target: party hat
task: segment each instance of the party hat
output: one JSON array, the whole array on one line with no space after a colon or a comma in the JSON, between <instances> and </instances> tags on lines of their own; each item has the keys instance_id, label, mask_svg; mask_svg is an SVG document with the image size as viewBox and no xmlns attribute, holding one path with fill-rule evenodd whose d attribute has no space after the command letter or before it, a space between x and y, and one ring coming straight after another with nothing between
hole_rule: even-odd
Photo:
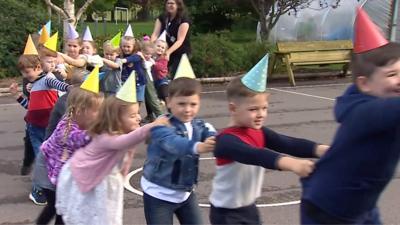
<instances>
[{"instance_id":1,"label":"party hat","mask_svg":"<svg viewBox=\"0 0 400 225\"><path fill-rule=\"evenodd\" d=\"M124 34L124 36L134 37L134 36L131 25L129 24Z\"/></svg>"},{"instance_id":2,"label":"party hat","mask_svg":"<svg viewBox=\"0 0 400 225\"><path fill-rule=\"evenodd\" d=\"M115 35L110 41L111 44L114 48L118 48L120 44L121 38L121 32L117 32L119 33Z\"/></svg>"},{"instance_id":3,"label":"party hat","mask_svg":"<svg viewBox=\"0 0 400 225\"><path fill-rule=\"evenodd\" d=\"M43 26L43 28L41 30L40 36L38 42L40 44L44 44L49 38L49 32L48 34L46 26Z\"/></svg>"},{"instance_id":4,"label":"party hat","mask_svg":"<svg viewBox=\"0 0 400 225\"><path fill-rule=\"evenodd\" d=\"M367 13L360 7L357 8L357 16L355 21L354 42L354 46L353 53L360 53L368 51L374 49L378 48L389 43L382 34L380 30L373 22L369 17Z\"/></svg>"},{"instance_id":5,"label":"party hat","mask_svg":"<svg viewBox=\"0 0 400 225\"><path fill-rule=\"evenodd\" d=\"M90 91L95 93L99 93L99 68L100 67L96 66L95 67L92 71L87 77L83 83L82 83L80 87L85 90Z\"/></svg>"},{"instance_id":6,"label":"party hat","mask_svg":"<svg viewBox=\"0 0 400 225\"><path fill-rule=\"evenodd\" d=\"M78 33L75 29L72 24L68 23L68 26L67 39L75 39L79 38L79 34Z\"/></svg>"},{"instance_id":7,"label":"party hat","mask_svg":"<svg viewBox=\"0 0 400 225\"><path fill-rule=\"evenodd\" d=\"M166 42L166 31L164 30L158 38L157 40L160 40Z\"/></svg>"},{"instance_id":8,"label":"party hat","mask_svg":"<svg viewBox=\"0 0 400 225\"><path fill-rule=\"evenodd\" d=\"M180 77L185 77L195 79L196 77L194 73L190 63L187 55L185 54L183 54L180 60L179 64L177 68L174 79L176 79Z\"/></svg>"},{"instance_id":9,"label":"party hat","mask_svg":"<svg viewBox=\"0 0 400 225\"><path fill-rule=\"evenodd\" d=\"M241 82L248 88L256 92L265 92L266 88L267 80L268 58L268 54L267 54L244 76L242 77Z\"/></svg>"},{"instance_id":10,"label":"party hat","mask_svg":"<svg viewBox=\"0 0 400 225\"><path fill-rule=\"evenodd\" d=\"M132 71L132 72L128 78L118 92L117 91L116 98L117 98L126 102L132 103L136 103L137 102L136 87L136 75L135 71Z\"/></svg>"},{"instance_id":11,"label":"party hat","mask_svg":"<svg viewBox=\"0 0 400 225\"><path fill-rule=\"evenodd\" d=\"M44 48L45 46L46 48L55 52L57 52L57 44L58 36L58 32L57 32L49 38L44 44Z\"/></svg>"},{"instance_id":12,"label":"party hat","mask_svg":"<svg viewBox=\"0 0 400 225\"><path fill-rule=\"evenodd\" d=\"M89 26L86 26L86 28L84 32L82 40L85 41L93 41L93 39Z\"/></svg>"},{"instance_id":13,"label":"party hat","mask_svg":"<svg viewBox=\"0 0 400 225\"><path fill-rule=\"evenodd\" d=\"M49 36L51 33L51 21L50 20L45 24L46 30L48 33ZM37 32L41 35L43 31L43 28Z\"/></svg>"},{"instance_id":14,"label":"party hat","mask_svg":"<svg viewBox=\"0 0 400 225\"><path fill-rule=\"evenodd\" d=\"M31 35L29 35L26 43L23 55L38 55L38 52L35 46L31 37Z\"/></svg>"}]
</instances>

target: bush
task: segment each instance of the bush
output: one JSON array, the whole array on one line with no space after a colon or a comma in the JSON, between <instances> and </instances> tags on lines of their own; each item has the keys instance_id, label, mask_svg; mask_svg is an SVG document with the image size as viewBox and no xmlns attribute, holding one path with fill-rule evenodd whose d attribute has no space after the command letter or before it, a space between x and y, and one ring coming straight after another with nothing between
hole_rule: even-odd
<instances>
[{"instance_id":1,"label":"bush","mask_svg":"<svg viewBox=\"0 0 400 225\"><path fill-rule=\"evenodd\" d=\"M218 34L209 34L193 37L191 42L193 51L193 56L191 60L192 65L197 77L217 77L230 76L245 72L253 66L270 50L270 46L267 44L262 44L251 42L243 44L237 44L230 41L225 33Z\"/></svg>"},{"instance_id":2,"label":"bush","mask_svg":"<svg viewBox=\"0 0 400 225\"><path fill-rule=\"evenodd\" d=\"M46 21L46 16L44 8L41 5L33 3L36 1L22 0L0 0L0 25L0 78L14 76L19 74L16 68L17 59L23 52L26 41L29 33L35 33L40 29L40 24L44 24Z\"/></svg>"}]
</instances>

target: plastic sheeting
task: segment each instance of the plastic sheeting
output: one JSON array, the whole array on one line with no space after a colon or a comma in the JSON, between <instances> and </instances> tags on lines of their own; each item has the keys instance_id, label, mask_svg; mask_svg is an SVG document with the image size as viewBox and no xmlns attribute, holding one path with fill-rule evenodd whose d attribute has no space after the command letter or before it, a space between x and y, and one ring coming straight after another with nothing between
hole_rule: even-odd
<instances>
[{"instance_id":1,"label":"plastic sheeting","mask_svg":"<svg viewBox=\"0 0 400 225\"><path fill-rule=\"evenodd\" d=\"M388 30L388 23L390 15L390 8L391 0L365 0L361 1L353 0L341 0L337 8L328 7L321 9L318 0L314 0L309 8L301 9L296 14L292 12L289 14L282 15L275 26L272 30L269 38L271 42L282 41L301 41L324 40L332 40L353 39L353 26L355 18L356 6L360 5L365 9L372 19L382 30L384 34L387 38Z\"/></svg>"}]
</instances>

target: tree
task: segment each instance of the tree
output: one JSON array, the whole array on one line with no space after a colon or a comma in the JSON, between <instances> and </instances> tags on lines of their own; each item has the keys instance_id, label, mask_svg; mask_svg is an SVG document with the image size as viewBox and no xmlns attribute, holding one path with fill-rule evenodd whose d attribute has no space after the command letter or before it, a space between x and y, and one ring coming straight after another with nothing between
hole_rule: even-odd
<instances>
[{"instance_id":1,"label":"tree","mask_svg":"<svg viewBox=\"0 0 400 225\"><path fill-rule=\"evenodd\" d=\"M291 12L296 13L300 10L306 8L310 6L310 3L314 0L250 0L252 6L254 10L257 14L260 22L260 32L262 40L267 40L270 32L279 20L280 16ZM327 0L319 0L320 9L331 7L335 8L340 4L340 0L331 1Z\"/></svg>"}]
</instances>

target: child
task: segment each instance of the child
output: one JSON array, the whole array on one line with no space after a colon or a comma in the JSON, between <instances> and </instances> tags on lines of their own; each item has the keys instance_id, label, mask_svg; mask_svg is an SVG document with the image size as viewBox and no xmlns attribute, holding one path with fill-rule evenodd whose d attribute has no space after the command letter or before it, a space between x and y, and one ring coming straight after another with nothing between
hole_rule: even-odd
<instances>
[{"instance_id":1,"label":"child","mask_svg":"<svg viewBox=\"0 0 400 225\"><path fill-rule=\"evenodd\" d=\"M113 46L113 43L110 41L106 41L103 46L104 58L103 60L105 64L100 71L105 72L105 75L100 84L100 89L103 93L104 91L105 96L115 95L120 88L122 84L121 75L121 65L112 66L114 65L113 63L117 62L117 57L118 57L120 53L119 44L117 46Z\"/></svg>"},{"instance_id":2,"label":"child","mask_svg":"<svg viewBox=\"0 0 400 225\"><path fill-rule=\"evenodd\" d=\"M65 41L66 51L66 55L67 55L73 59L77 59L79 58L82 45L82 41L75 29L70 23L68 27L67 37ZM82 68L79 68L75 66L67 64L64 64L63 68L62 65L58 68L63 75L64 73L65 81L70 84L70 80L75 70L77 70L86 71ZM64 60L60 55L59 59L63 62Z\"/></svg>"},{"instance_id":3,"label":"child","mask_svg":"<svg viewBox=\"0 0 400 225\"><path fill-rule=\"evenodd\" d=\"M101 104L103 99L103 95L98 93L98 88L88 89L76 87L72 89L68 95L66 115L59 121L57 127L49 138L42 144L41 149L35 164L35 169L33 178L43 190L46 196L48 203L39 216L37 220L37 224L48 224L54 216L56 212L55 205L55 190L59 173L65 162L71 157L75 150L86 145L90 141L90 137L85 132L97 116ZM62 217L57 214L55 224L62 223ZM92 82L88 78L85 82ZM41 167L44 163L46 168ZM53 110L52 115L53 117L55 112ZM98 74L93 74L93 76L98 76ZM81 85L85 87L85 83Z\"/></svg>"},{"instance_id":4,"label":"child","mask_svg":"<svg viewBox=\"0 0 400 225\"><path fill-rule=\"evenodd\" d=\"M215 142L215 129L211 126L202 120L195 118L199 110L201 86L199 82L194 79L184 77L180 77L171 82L167 104L170 111L170 120L172 127L156 127L151 130L150 141L147 151L147 158L144 165L141 181L141 186L143 190L144 210L147 224L173 224L173 215L175 214L181 224L204 224L202 220L201 214L194 191L193 191L197 182L199 158L199 154L201 154L213 151Z\"/></svg>"},{"instance_id":5,"label":"child","mask_svg":"<svg viewBox=\"0 0 400 225\"><path fill-rule=\"evenodd\" d=\"M165 53L168 47L167 43L164 41L160 39L159 39L155 41L156 47L156 56L155 63L153 67L152 72L155 87L158 93L158 97L165 103L168 96L168 87L169 81L167 77L168 73L168 60L166 57Z\"/></svg>"},{"instance_id":6,"label":"child","mask_svg":"<svg viewBox=\"0 0 400 225\"><path fill-rule=\"evenodd\" d=\"M42 69L40 59L37 51L30 37L30 35L23 55L19 57L18 67L22 74L28 81L32 82L32 87L30 93L30 97L29 101L21 96L16 100L19 102L25 102L28 110L24 120L27 122L27 128L33 149L34 149L35 157L39 151L40 146L44 140L45 130L49 120L50 113L58 97L57 94L57 90L64 91L68 91L69 85L61 82L56 79L49 76ZM42 205L47 203L40 190L40 189L34 187L29 197L36 204Z\"/></svg>"},{"instance_id":7,"label":"child","mask_svg":"<svg viewBox=\"0 0 400 225\"><path fill-rule=\"evenodd\" d=\"M215 152L217 166L210 197L211 208L209 217L211 224L261 224L260 216L255 204L256 199L261 195L262 186L265 170L264 168L287 171L291 171L302 177L308 176L313 171L314 163L310 160L294 158L290 156L303 157L313 157L322 155L326 150L328 146L318 145L311 141L300 139L279 134L264 126L264 121L267 115L268 105L268 95L266 91L266 76L267 56L265 56L256 66L243 77L235 77L229 84L227 88L227 96L229 104L230 118L229 127L220 132L217 138Z\"/></svg>"},{"instance_id":8,"label":"child","mask_svg":"<svg viewBox=\"0 0 400 225\"><path fill-rule=\"evenodd\" d=\"M377 206L378 199L386 186L394 176L400 155L400 125L400 44L389 42L383 37L365 12L359 7L355 23L355 39L351 63L354 84L349 87L342 96L338 97L334 110L336 119L340 124L330 149L327 153L316 165L317 169L309 178L303 180L303 192L301 206L301 224L382 224Z\"/></svg>"},{"instance_id":9,"label":"child","mask_svg":"<svg viewBox=\"0 0 400 225\"><path fill-rule=\"evenodd\" d=\"M58 179L56 197L56 203L57 213L61 215L66 224L111 224L115 225L122 224L123 200L123 177L121 173L125 173L126 165L121 165L124 155L129 151L134 152L137 145L144 141L150 128L159 125L167 124L167 118L160 118L153 123L139 128L140 116L136 99L134 90L135 84L135 77L133 74L125 83L117 94L106 99L100 109L99 115L92 126L88 131L92 137L92 141L86 146L78 150L66 164L62 169Z\"/></svg>"},{"instance_id":10,"label":"child","mask_svg":"<svg viewBox=\"0 0 400 225\"><path fill-rule=\"evenodd\" d=\"M121 55L123 65L121 75L121 79L124 83L128 78L131 75L132 71L136 71L136 85L137 99L139 104L144 101L145 88L147 81L145 73L143 66L143 55L139 53L140 49L140 43L130 36L124 36L121 41L121 47L122 57Z\"/></svg>"},{"instance_id":11,"label":"child","mask_svg":"<svg viewBox=\"0 0 400 225\"><path fill-rule=\"evenodd\" d=\"M150 122L154 121L155 118L163 114L159 100L154 86L153 79L151 71L153 66L155 62L152 58L155 52L155 48L154 44L148 41L148 42L143 43L143 51L142 51L144 58L144 65L146 76L146 78L148 81L145 88L145 103L146 107L147 115L144 119L144 122Z\"/></svg>"}]
</instances>

